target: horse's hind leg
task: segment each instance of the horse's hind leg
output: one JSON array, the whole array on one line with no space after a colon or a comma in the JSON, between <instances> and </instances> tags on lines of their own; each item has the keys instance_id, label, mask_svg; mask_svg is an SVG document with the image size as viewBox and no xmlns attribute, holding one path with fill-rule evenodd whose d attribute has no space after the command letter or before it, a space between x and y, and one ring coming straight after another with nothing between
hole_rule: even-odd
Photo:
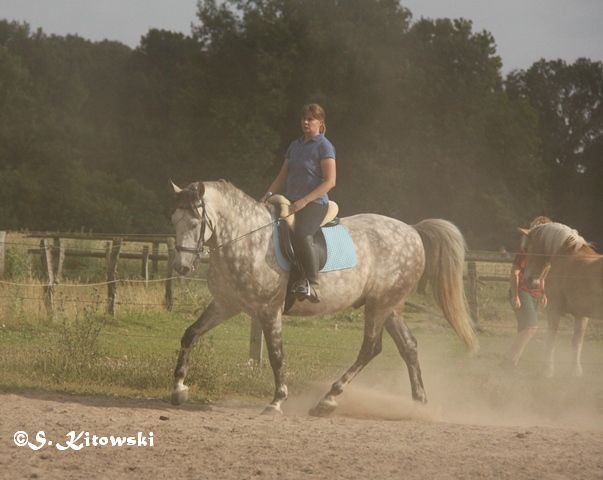
<instances>
[{"instance_id":1,"label":"horse's hind leg","mask_svg":"<svg viewBox=\"0 0 603 480\"><path fill-rule=\"evenodd\" d=\"M334 398L341 394L345 386L376 356L382 351L382 340L383 326L386 315L367 305L365 308L365 326L363 342L357 358L353 365L332 385L328 393L310 410L310 414L316 416L326 416L333 412L338 405Z\"/></svg>"},{"instance_id":2,"label":"horse's hind leg","mask_svg":"<svg viewBox=\"0 0 603 480\"><path fill-rule=\"evenodd\" d=\"M582 376L583 372L581 361L581 355L584 338L588 322L588 318L584 317L576 317L574 323L574 332L572 341L572 345L574 350L574 363L572 375L576 377Z\"/></svg>"},{"instance_id":3,"label":"horse's hind leg","mask_svg":"<svg viewBox=\"0 0 603 480\"><path fill-rule=\"evenodd\" d=\"M397 347L400 354L407 365L410 381L413 400L423 403L427 403L427 399L421 375L421 371L418 358L417 341L401 317L394 313L388 317L384 327L393 339Z\"/></svg>"},{"instance_id":4,"label":"horse's hind leg","mask_svg":"<svg viewBox=\"0 0 603 480\"><path fill-rule=\"evenodd\" d=\"M188 394L188 387L184 385L184 381L188 368L188 359L191 347L199 337L232 316L234 312L225 309L218 305L213 300L197 320L187 328L181 340L181 346L174 374L174 387L171 398L172 404L178 405L187 400Z\"/></svg>"}]
</instances>

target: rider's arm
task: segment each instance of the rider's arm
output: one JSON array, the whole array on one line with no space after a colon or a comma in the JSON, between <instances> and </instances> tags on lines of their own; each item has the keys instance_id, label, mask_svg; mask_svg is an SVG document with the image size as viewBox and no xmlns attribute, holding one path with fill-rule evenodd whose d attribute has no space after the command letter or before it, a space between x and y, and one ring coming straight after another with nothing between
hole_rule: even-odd
<instances>
[{"instance_id":1,"label":"rider's arm","mask_svg":"<svg viewBox=\"0 0 603 480\"><path fill-rule=\"evenodd\" d=\"M549 272L550 268L550 264L545 267L545 268L539 278L539 286L543 293L540 299L540 303L542 306L546 306L548 302L545 289L545 280Z\"/></svg>"}]
</instances>

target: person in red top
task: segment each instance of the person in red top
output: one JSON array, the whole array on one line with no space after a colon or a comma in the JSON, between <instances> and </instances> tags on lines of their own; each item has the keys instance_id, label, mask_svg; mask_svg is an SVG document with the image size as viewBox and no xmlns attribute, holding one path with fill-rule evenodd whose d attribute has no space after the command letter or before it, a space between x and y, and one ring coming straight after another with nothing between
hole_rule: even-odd
<instances>
[{"instance_id":1,"label":"person in red top","mask_svg":"<svg viewBox=\"0 0 603 480\"><path fill-rule=\"evenodd\" d=\"M516 255L511 269L510 284L510 298L517 320L517 335L503 362L504 366L516 367L525 348L538 329L538 305L546 308L547 300L545 292L545 278L549 269L545 269L541 277L528 284L523 276L527 262L527 256L523 246L523 237L522 239L520 252ZM543 224L552 222L549 218L544 216L538 216L531 222L530 229ZM525 232L520 230L525 237Z\"/></svg>"}]
</instances>

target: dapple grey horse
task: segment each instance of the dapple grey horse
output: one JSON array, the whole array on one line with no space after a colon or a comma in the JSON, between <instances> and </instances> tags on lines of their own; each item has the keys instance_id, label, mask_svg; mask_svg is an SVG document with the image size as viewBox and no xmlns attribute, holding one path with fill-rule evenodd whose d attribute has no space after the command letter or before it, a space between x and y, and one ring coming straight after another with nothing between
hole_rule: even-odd
<instances>
[{"instance_id":1,"label":"dapple grey horse","mask_svg":"<svg viewBox=\"0 0 603 480\"><path fill-rule=\"evenodd\" d=\"M301 316L329 314L349 307L365 307L364 337L357 359L310 412L314 415L327 415L337 407L335 397L341 394L344 388L382 349L382 335L384 328L392 337L408 369L413 399L423 403L427 401L418 360L417 342L401 317L401 311L408 296L424 274L430 282L436 299L446 318L460 338L473 350L477 348L477 341L467 311L462 279L465 249L465 242L459 230L450 222L438 219L424 220L413 226L377 214L360 214L340 219L354 240L358 260L357 265L349 269L320 273L321 302L315 304L305 301L295 303L287 314ZM175 383L171 403L179 404L186 400L188 388L184 384L191 347L199 337L234 315L243 312L259 321L265 338L275 382L275 392L272 402L264 409L264 413L282 413L281 406L288 394L283 372L282 319L289 274L278 265L273 243L272 218L270 207L255 200L228 182L222 181L193 183L183 190L172 183L178 204L171 218L176 234L176 252L173 267L180 274L190 273L203 245L209 247L208 287L213 299L202 314L184 333L174 375Z\"/></svg>"}]
</instances>

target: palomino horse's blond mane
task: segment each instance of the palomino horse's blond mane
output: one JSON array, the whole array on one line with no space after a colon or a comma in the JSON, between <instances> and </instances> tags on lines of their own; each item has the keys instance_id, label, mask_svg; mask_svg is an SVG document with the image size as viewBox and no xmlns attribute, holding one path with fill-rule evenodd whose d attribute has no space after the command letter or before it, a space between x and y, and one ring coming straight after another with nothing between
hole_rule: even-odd
<instances>
[{"instance_id":1,"label":"palomino horse's blond mane","mask_svg":"<svg viewBox=\"0 0 603 480\"><path fill-rule=\"evenodd\" d=\"M537 226L530 231L530 240L536 251L548 256L562 253L572 253L576 252L582 248L591 246L576 230L560 223L553 222Z\"/></svg>"}]
</instances>

